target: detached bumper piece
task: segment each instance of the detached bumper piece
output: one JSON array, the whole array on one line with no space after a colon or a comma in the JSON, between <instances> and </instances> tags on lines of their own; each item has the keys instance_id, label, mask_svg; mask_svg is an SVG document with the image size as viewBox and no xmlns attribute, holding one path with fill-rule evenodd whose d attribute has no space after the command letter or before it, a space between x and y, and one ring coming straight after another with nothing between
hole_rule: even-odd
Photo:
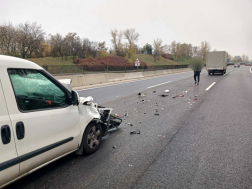
<instances>
[{"instance_id":1,"label":"detached bumper piece","mask_svg":"<svg viewBox=\"0 0 252 189\"><path fill-rule=\"evenodd\" d=\"M103 126L105 129L104 136L107 135L108 132L118 127L122 123L122 119L118 116L114 114L111 114L111 113L113 109L109 108L105 108L105 107L98 106L98 110L101 116L100 121Z\"/></svg>"}]
</instances>

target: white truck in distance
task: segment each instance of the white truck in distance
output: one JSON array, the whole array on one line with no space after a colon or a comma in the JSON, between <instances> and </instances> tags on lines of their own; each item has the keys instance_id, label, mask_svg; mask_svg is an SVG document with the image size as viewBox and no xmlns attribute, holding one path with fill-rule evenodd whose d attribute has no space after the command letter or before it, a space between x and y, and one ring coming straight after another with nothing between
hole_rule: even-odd
<instances>
[{"instance_id":1,"label":"white truck in distance","mask_svg":"<svg viewBox=\"0 0 252 189\"><path fill-rule=\"evenodd\" d=\"M224 51L216 51L214 52L208 52L206 58L206 68L208 71L208 73L209 75L213 74L212 75L216 73L225 74L226 72L227 67L228 53Z\"/></svg>"},{"instance_id":2,"label":"white truck in distance","mask_svg":"<svg viewBox=\"0 0 252 189\"><path fill-rule=\"evenodd\" d=\"M23 59L0 55L0 188L1 188L31 173L68 154L73 153L80 154L84 153L89 154L94 153L100 146L102 137L106 135L109 130L119 126L122 120L117 116L111 114L112 109L101 107L94 103L92 97L79 97L77 92L73 91L68 80L58 81L51 75L41 67L34 63Z\"/></svg>"}]
</instances>

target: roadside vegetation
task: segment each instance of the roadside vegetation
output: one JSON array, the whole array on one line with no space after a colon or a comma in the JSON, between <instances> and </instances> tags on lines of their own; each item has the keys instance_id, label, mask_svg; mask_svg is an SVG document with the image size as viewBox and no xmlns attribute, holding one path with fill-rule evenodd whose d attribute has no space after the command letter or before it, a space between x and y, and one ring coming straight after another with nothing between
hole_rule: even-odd
<instances>
[{"instance_id":1,"label":"roadside vegetation","mask_svg":"<svg viewBox=\"0 0 252 189\"><path fill-rule=\"evenodd\" d=\"M111 38L112 48L108 48L105 41L98 42L89 40L88 38L82 38L75 33L69 33L64 36L59 33L46 35L41 25L38 25L36 22L32 23L26 22L15 26L11 23L4 23L0 25L0 54L8 55L28 59L42 66L59 65L65 66L68 65L87 65L87 67L98 65L102 65L125 66L124 62L132 66L133 66L137 57L140 61L142 66L171 65L188 64L190 59L194 56L201 56L205 61L207 52L211 51L211 46L208 41L204 41L198 46L190 44L173 41L169 44L164 44L161 38L154 39L152 44L147 43L142 47L137 45L140 35L134 28L119 31L116 29L110 30ZM242 61L248 61L249 57L245 55L241 55ZM231 62L234 58L229 55Z\"/></svg>"}]
</instances>

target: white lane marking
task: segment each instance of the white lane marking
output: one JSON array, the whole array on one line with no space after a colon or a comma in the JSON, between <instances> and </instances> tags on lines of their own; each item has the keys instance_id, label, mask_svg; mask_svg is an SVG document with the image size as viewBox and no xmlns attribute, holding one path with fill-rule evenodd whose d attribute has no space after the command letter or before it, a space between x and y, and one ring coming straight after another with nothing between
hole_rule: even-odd
<instances>
[{"instance_id":1,"label":"white lane marking","mask_svg":"<svg viewBox=\"0 0 252 189\"><path fill-rule=\"evenodd\" d=\"M167 81L169 82L166 82L159 84L148 87L147 88L147 89L151 88L165 84L170 83L172 81Z\"/></svg>"},{"instance_id":2,"label":"white lane marking","mask_svg":"<svg viewBox=\"0 0 252 189\"><path fill-rule=\"evenodd\" d=\"M106 87L118 85L129 83L137 82L139 81L143 81L151 79L159 78L168 76L173 75L182 74L187 73L192 71L186 71L188 72L184 72L172 74L161 76L153 77L145 79L143 79L132 81L126 82L115 84L101 86L90 88L75 90L76 91L81 91L94 89Z\"/></svg>"},{"instance_id":3,"label":"white lane marking","mask_svg":"<svg viewBox=\"0 0 252 189\"><path fill-rule=\"evenodd\" d=\"M116 84L107 85L96 87L83 89L77 90L75 91L81 91L94 89L106 87L114 86L123 84L136 82L139 81L143 81L141 80L136 80L138 81L133 81L120 83Z\"/></svg>"},{"instance_id":4,"label":"white lane marking","mask_svg":"<svg viewBox=\"0 0 252 189\"><path fill-rule=\"evenodd\" d=\"M204 89L207 91L217 82L213 82L207 89Z\"/></svg>"}]
</instances>

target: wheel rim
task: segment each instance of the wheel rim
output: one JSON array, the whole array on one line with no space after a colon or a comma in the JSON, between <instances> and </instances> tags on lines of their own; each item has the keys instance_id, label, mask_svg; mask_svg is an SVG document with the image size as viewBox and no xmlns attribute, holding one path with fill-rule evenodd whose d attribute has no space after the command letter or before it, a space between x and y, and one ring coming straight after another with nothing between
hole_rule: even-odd
<instances>
[{"instance_id":1,"label":"wheel rim","mask_svg":"<svg viewBox=\"0 0 252 189\"><path fill-rule=\"evenodd\" d=\"M97 148L98 144L99 146L100 141L100 137L101 133L100 129L96 126L92 126L94 127L91 127L88 133L87 142L88 145L90 149L94 149Z\"/></svg>"}]
</instances>

